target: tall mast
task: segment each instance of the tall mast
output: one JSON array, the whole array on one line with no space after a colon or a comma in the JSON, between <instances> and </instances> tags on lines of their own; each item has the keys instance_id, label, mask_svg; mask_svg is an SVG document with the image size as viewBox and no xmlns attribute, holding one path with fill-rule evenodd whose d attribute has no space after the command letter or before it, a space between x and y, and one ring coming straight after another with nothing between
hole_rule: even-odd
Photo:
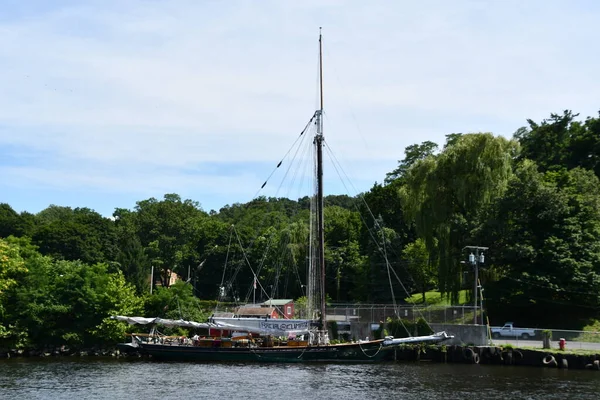
<instances>
[{"instance_id":1,"label":"tall mast","mask_svg":"<svg viewBox=\"0 0 600 400\"><path fill-rule=\"evenodd\" d=\"M320 108L316 113L317 134L315 138L317 161L317 209L318 253L318 263L320 270L320 315L319 320L322 330L326 330L326 323L325 268L324 243L324 219L323 184L323 162L322 158L323 136L323 123L322 119L323 105L323 79L322 56L322 36L320 27L319 40L319 70L320 92Z\"/></svg>"}]
</instances>

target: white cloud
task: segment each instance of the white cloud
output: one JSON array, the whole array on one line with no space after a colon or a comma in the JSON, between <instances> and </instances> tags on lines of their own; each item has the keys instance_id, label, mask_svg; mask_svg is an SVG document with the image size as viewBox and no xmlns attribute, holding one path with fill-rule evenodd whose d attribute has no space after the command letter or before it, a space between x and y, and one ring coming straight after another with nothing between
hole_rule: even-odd
<instances>
[{"instance_id":1,"label":"white cloud","mask_svg":"<svg viewBox=\"0 0 600 400\"><path fill-rule=\"evenodd\" d=\"M172 193L191 185L205 186L203 197L229 191L246 199L254 184L266 178L245 170L224 175L198 165L276 161L284 154L317 106L317 26L325 27L325 97L327 140L352 173L371 183L384 178L383 164L393 167L407 145L426 140L442 141L445 133L483 130L508 135L524 124L526 118L540 119L568 107L587 115L595 114L600 84L595 78L600 56L595 53L598 7L590 2L587 8L560 1L488 1L363 2L332 0L293 2L266 1L204 2L189 1L155 2L90 2L0 20L0 146L18 146L19 151L43 155L40 165L5 166L0 186L43 182L60 187L81 187L142 193L145 187ZM231 179L237 175L244 183L237 185ZM189 176L178 169L195 170ZM85 173L70 173L80 167Z\"/></svg>"}]
</instances>

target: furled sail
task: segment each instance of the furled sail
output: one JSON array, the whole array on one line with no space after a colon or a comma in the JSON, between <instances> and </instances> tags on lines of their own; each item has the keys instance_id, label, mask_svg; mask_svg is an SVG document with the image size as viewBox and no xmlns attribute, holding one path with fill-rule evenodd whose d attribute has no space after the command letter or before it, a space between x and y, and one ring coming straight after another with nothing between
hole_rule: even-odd
<instances>
[{"instance_id":1,"label":"furled sail","mask_svg":"<svg viewBox=\"0 0 600 400\"><path fill-rule=\"evenodd\" d=\"M144 325L151 324L161 325L171 327L176 326L194 328L203 328L207 329L212 328L219 328L216 324L212 323L201 323L193 321L189 321L181 319L179 320L168 319L158 318L134 317L124 316L112 316L111 318L115 320L127 322L131 325L138 324Z\"/></svg>"},{"instance_id":2,"label":"furled sail","mask_svg":"<svg viewBox=\"0 0 600 400\"><path fill-rule=\"evenodd\" d=\"M214 317L210 320L220 327L227 328L231 330L236 330L257 333L263 335L281 336L300 335L309 333L311 325L311 321L307 320L291 319L244 318L234 318Z\"/></svg>"},{"instance_id":3,"label":"furled sail","mask_svg":"<svg viewBox=\"0 0 600 400\"><path fill-rule=\"evenodd\" d=\"M215 317L211 318L210 322L206 322L202 323L193 321L155 318L120 316L112 316L111 318L115 320L126 322L132 325L137 324L145 325L150 324L162 325L170 327L175 326L203 329L215 329L236 331L249 332L264 335L281 336L300 335L307 334L310 329L310 320L282 319L252 318L237 318Z\"/></svg>"}]
</instances>

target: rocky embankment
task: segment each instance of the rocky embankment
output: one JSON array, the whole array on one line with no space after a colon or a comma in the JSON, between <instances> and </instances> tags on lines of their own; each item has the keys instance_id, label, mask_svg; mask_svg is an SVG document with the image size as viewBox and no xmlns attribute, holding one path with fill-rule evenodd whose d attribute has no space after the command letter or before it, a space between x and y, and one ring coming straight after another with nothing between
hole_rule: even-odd
<instances>
[{"instance_id":1,"label":"rocky embankment","mask_svg":"<svg viewBox=\"0 0 600 400\"><path fill-rule=\"evenodd\" d=\"M62 346L61 348L47 349L0 349L0 358L29 357L84 357L88 356L93 357L123 357L128 355L121 352L115 348L103 348L81 349L74 349Z\"/></svg>"}]
</instances>

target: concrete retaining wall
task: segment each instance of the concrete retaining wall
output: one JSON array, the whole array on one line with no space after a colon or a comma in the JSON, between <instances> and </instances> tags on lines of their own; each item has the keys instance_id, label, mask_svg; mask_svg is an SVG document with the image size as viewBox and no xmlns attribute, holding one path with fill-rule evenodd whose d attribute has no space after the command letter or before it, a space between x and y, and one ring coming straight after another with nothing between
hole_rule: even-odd
<instances>
[{"instance_id":1,"label":"concrete retaining wall","mask_svg":"<svg viewBox=\"0 0 600 400\"><path fill-rule=\"evenodd\" d=\"M430 324L431 328L436 332L445 331L449 335L454 335L456 338L443 342L443 344L450 345L460 345L465 344L477 346L484 346L488 345L487 334L486 336L487 327L483 325L462 325L440 324Z\"/></svg>"}]
</instances>

